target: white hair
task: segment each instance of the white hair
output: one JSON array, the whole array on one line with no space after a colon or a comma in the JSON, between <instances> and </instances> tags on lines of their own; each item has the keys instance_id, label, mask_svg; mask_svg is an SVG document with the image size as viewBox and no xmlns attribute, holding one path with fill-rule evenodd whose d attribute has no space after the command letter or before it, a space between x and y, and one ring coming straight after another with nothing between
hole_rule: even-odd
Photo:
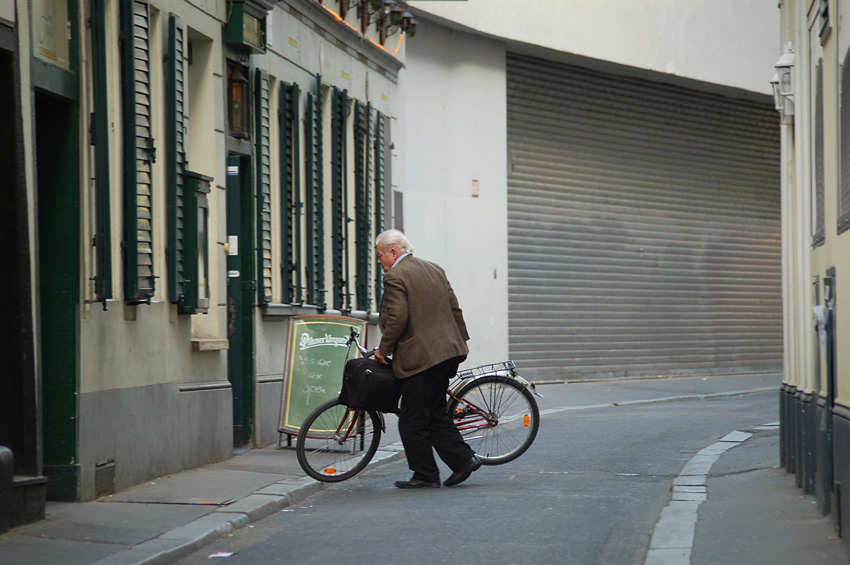
<instances>
[{"instance_id":1,"label":"white hair","mask_svg":"<svg viewBox=\"0 0 850 565\"><path fill-rule=\"evenodd\" d=\"M383 252L392 249L397 249L402 253L412 253L413 249L412 245L405 235L400 231L395 229L391 229L383 232L376 237L376 247L380 246Z\"/></svg>"}]
</instances>

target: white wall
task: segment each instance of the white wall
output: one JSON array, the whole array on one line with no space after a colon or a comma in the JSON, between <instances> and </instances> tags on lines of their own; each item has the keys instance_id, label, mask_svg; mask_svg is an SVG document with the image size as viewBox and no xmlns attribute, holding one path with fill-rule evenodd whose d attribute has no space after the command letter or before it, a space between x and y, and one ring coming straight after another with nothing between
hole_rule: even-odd
<instances>
[{"instance_id":1,"label":"white wall","mask_svg":"<svg viewBox=\"0 0 850 565\"><path fill-rule=\"evenodd\" d=\"M771 95L769 82L774 72L773 67L780 54L780 11L775 0L609 0L605 3L582 0L469 0L461 2L442 2L410 0L409 4L418 9L460 24L485 34L586 57Z\"/></svg>"},{"instance_id":2,"label":"white wall","mask_svg":"<svg viewBox=\"0 0 850 565\"><path fill-rule=\"evenodd\" d=\"M463 309L471 337L469 361L463 367L506 360L508 352L507 297L507 217L505 48L501 43L423 23L406 46L406 67L400 80L405 108L405 121L399 135L393 135L397 150L403 161L393 177L404 191L404 227L419 257L437 262L445 268ZM479 184L480 196L472 197L472 183L475 178Z\"/></svg>"}]
</instances>

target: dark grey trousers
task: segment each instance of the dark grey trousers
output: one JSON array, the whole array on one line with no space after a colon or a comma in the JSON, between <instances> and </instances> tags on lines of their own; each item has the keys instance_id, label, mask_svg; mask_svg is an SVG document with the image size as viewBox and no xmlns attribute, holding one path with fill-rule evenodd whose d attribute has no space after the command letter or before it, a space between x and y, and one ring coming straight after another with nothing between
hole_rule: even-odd
<instances>
[{"instance_id":1,"label":"dark grey trousers","mask_svg":"<svg viewBox=\"0 0 850 565\"><path fill-rule=\"evenodd\" d=\"M456 471L468 462L474 454L473 450L467 445L446 411L446 392L449 380L457 371L458 365L465 357L457 357L442 362L428 370L401 380L401 388L402 398L399 416L399 430L407 458L409 468L414 472L413 479L431 482L440 482L439 471L433 453L433 449L452 471Z\"/></svg>"}]
</instances>

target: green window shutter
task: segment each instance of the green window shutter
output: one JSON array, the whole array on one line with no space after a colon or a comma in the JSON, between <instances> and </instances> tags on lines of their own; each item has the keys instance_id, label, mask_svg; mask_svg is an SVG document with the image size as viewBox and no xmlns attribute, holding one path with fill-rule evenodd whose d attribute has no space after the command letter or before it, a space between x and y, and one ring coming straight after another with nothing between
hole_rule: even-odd
<instances>
[{"instance_id":1,"label":"green window shutter","mask_svg":"<svg viewBox=\"0 0 850 565\"><path fill-rule=\"evenodd\" d=\"M850 228L850 50L844 55L844 61L841 67L840 110L839 130L840 138L840 169L841 173L839 191L839 207L838 232L840 233Z\"/></svg>"},{"instance_id":2,"label":"green window shutter","mask_svg":"<svg viewBox=\"0 0 850 565\"><path fill-rule=\"evenodd\" d=\"M256 129L256 168L257 257L258 305L265 305L271 302L272 292L272 252L271 248L272 238L271 215L271 162L270 81L268 73L258 69L255 74L256 86L255 91L256 101L255 105Z\"/></svg>"},{"instance_id":3,"label":"green window shutter","mask_svg":"<svg viewBox=\"0 0 850 565\"><path fill-rule=\"evenodd\" d=\"M354 165L355 199L356 269L355 282L356 304L357 309L367 311L371 309L369 298L372 237L371 232L371 221L370 209L371 205L369 176L370 162L369 144L371 120L371 105L357 101L355 105L354 122L354 150L355 156Z\"/></svg>"},{"instance_id":4,"label":"green window shutter","mask_svg":"<svg viewBox=\"0 0 850 565\"><path fill-rule=\"evenodd\" d=\"M814 231L812 240L813 246L822 243L825 237L825 179L824 142L823 61L819 60L816 69L816 86L814 126L814 170L815 174L814 191Z\"/></svg>"},{"instance_id":5,"label":"green window shutter","mask_svg":"<svg viewBox=\"0 0 850 565\"><path fill-rule=\"evenodd\" d=\"M133 0L121 4L123 132L124 158L124 239L123 246L125 300L132 303L149 302L154 293L152 234L152 166L155 151L151 123L150 68L150 11L148 2L144 0Z\"/></svg>"},{"instance_id":6,"label":"green window shutter","mask_svg":"<svg viewBox=\"0 0 850 565\"><path fill-rule=\"evenodd\" d=\"M184 294L178 306L178 313L184 314L207 313L209 304L208 217L208 198L212 178L188 170L184 171L184 229L185 261L183 269L185 275Z\"/></svg>"},{"instance_id":7,"label":"green window shutter","mask_svg":"<svg viewBox=\"0 0 850 565\"><path fill-rule=\"evenodd\" d=\"M375 124L374 147L374 196L375 200L374 215L375 230L378 234L383 231L385 212L385 192L387 188L389 152L388 135L388 118L378 111ZM375 296L376 304L380 304L382 293L382 269L376 269L375 286Z\"/></svg>"},{"instance_id":8,"label":"green window shutter","mask_svg":"<svg viewBox=\"0 0 850 565\"><path fill-rule=\"evenodd\" d=\"M95 299L103 303L105 309L107 300L112 298L111 226L110 207L109 129L107 111L108 105L105 20L105 0L91 0L92 15L91 19L92 33L92 64L94 109L92 117L92 143L95 148L95 214L94 255L95 273L93 282Z\"/></svg>"},{"instance_id":9,"label":"green window shutter","mask_svg":"<svg viewBox=\"0 0 850 565\"><path fill-rule=\"evenodd\" d=\"M332 188L331 201L332 220L333 300L333 307L341 311L349 308L348 274L347 199L346 142L347 136L346 117L348 100L347 91L334 88L332 92Z\"/></svg>"},{"instance_id":10,"label":"green window shutter","mask_svg":"<svg viewBox=\"0 0 850 565\"><path fill-rule=\"evenodd\" d=\"M299 153L300 149L299 122L299 111L300 92L297 84L280 83L279 124L280 138L279 142L281 171L280 189L281 193L281 247L282 251L281 266L283 299L283 303L300 303L303 299L303 291L301 279L301 245L300 238L301 228L300 224L301 210Z\"/></svg>"},{"instance_id":11,"label":"green window shutter","mask_svg":"<svg viewBox=\"0 0 850 565\"><path fill-rule=\"evenodd\" d=\"M166 120L167 148L168 216L168 244L167 248L168 268L168 283L169 299L173 302L180 302L184 299L186 291L186 278L184 267L186 259L185 236L185 218L186 217L184 175L186 163L185 130L185 34L185 25L177 15L171 15L169 19L166 77L166 96L167 116Z\"/></svg>"},{"instance_id":12,"label":"green window shutter","mask_svg":"<svg viewBox=\"0 0 850 565\"><path fill-rule=\"evenodd\" d=\"M323 190L323 177L322 94L321 75L317 75L317 84L316 93L308 93L305 120L305 135L308 145L306 152L306 205L307 263L306 267L307 289L307 302L321 307L325 306L323 298L324 288L324 235L322 218Z\"/></svg>"}]
</instances>

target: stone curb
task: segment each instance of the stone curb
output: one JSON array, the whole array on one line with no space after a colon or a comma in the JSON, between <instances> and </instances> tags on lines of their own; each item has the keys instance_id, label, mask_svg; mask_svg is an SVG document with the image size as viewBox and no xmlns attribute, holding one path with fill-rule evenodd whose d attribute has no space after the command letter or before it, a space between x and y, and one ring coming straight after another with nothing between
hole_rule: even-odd
<instances>
[{"instance_id":1,"label":"stone curb","mask_svg":"<svg viewBox=\"0 0 850 565\"><path fill-rule=\"evenodd\" d=\"M164 533L157 537L94 562L93 565L166 565L188 556L226 535L272 515L287 507L296 505L315 493L325 489L327 484L305 477L297 480L282 480L262 488L244 498L224 507L217 508L210 513L187 524ZM404 453L400 441L380 448L370 462L369 467L403 459Z\"/></svg>"}]
</instances>

